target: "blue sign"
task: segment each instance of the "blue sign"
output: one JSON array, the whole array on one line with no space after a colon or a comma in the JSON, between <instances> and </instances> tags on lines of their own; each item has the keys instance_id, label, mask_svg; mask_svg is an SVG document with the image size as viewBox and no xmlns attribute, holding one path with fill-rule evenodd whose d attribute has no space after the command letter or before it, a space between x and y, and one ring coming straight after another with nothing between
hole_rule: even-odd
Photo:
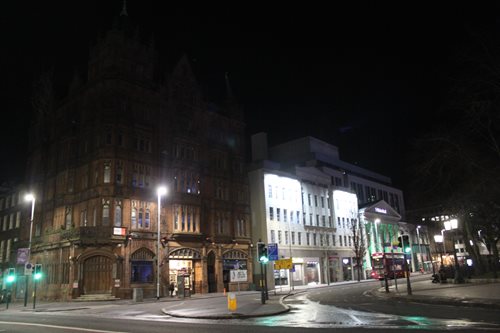
<instances>
[{"instance_id":1,"label":"blue sign","mask_svg":"<svg viewBox=\"0 0 500 333\"><path fill-rule=\"evenodd\" d=\"M271 261L275 261L279 259L278 254L278 244L276 243L269 243L268 246L268 259Z\"/></svg>"}]
</instances>

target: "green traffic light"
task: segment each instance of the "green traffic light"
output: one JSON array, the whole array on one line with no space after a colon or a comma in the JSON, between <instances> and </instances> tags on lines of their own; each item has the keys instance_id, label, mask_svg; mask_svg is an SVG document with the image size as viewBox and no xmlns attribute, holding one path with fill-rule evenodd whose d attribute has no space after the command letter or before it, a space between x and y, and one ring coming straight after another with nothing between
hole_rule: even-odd
<instances>
[{"instance_id":1,"label":"green traffic light","mask_svg":"<svg viewBox=\"0 0 500 333\"><path fill-rule=\"evenodd\" d=\"M34 279L37 280L41 279L42 277L42 273L35 273L34 275Z\"/></svg>"},{"instance_id":2,"label":"green traffic light","mask_svg":"<svg viewBox=\"0 0 500 333\"><path fill-rule=\"evenodd\" d=\"M261 261L259 262L266 263L270 260L265 256L261 256L259 260Z\"/></svg>"},{"instance_id":3,"label":"green traffic light","mask_svg":"<svg viewBox=\"0 0 500 333\"><path fill-rule=\"evenodd\" d=\"M7 278L7 282L10 283L14 282L15 280L15 276L11 275L10 274Z\"/></svg>"},{"instance_id":4,"label":"green traffic light","mask_svg":"<svg viewBox=\"0 0 500 333\"><path fill-rule=\"evenodd\" d=\"M406 247L405 250L406 254L407 253L411 252L411 248L410 247Z\"/></svg>"}]
</instances>

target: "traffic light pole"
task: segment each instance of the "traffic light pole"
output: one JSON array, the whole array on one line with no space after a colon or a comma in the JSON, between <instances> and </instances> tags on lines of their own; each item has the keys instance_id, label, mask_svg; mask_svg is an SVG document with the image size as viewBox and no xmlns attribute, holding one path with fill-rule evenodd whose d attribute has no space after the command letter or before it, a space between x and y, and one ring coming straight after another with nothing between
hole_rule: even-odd
<instances>
[{"instance_id":1,"label":"traffic light pole","mask_svg":"<svg viewBox=\"0 0 500 333\"><path fill-rule=\"evenodd\" d=\"M261 276L260 281L261 281L260 285L261 289L261 303L264 304L265 304L266 300L266 293L264 287L265 289L264 272L263 264L264 263L260 262Z\"/></svg>"},{"instance_id":2,"label":"traffic light pole","mask_svg":"<svg viewBox=\"0 0 500 333\"><path fill-rule=\"evenodd\" d=\"M36 300L37 284L37 279L33 279L34 284L33 299L33 309L35 309L36 305Z\"/></svg>"}]
</instances>

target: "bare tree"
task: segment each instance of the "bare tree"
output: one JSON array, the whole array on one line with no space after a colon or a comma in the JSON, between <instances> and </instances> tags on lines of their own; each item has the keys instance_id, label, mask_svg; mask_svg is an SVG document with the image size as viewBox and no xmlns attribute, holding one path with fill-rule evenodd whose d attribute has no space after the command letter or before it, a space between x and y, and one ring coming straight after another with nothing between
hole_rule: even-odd
<instances>
[{"instance_id":1,"label":"bare tree","mask_svg":"<svg viewBox=\"0 0 500 333\"><path fill-rule=\"evenodd\" d=\"M358 283L361 279L361 275L365 256L367 251L365 241L363 230L361 223L358 219L351 219L350 229L352 234L353 244L354 259L356 266L357 273L357 277Z\"/></svg>"}]
</instances>

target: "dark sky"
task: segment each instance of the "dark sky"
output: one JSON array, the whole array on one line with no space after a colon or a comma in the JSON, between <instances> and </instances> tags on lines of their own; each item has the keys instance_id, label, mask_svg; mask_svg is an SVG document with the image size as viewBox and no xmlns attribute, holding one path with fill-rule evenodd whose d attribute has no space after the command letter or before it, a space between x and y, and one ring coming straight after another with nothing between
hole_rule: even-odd
<instances>
[{"instance_id":1,"label":"dark sky","mask_svg":"<svg viewBox=\"0 0 500 333\"><path fill-rule=\"evenodd\" d=\"M229 7L188 4L179 5L164 1L128 0L127 7L130 20L139 26L144 38L154 35L162 66L169 69L184 51L193 63L196 75L210 98L220 100L224 93L224 73L229 72L233 90L245 110L248 135L261 131L267 131L271 144L306 135L314 136L339 146L342 159L392 177L397 186L404 188L406 180L403 175L405 156L412 138L425 128L441 102L455 55L470 38L470 31L490 31L496 27L496 14L500 13L497 5L458 5L454 2L436 5L436 2L406 4L377 1L356 2L349 6L340 2L318 3L292 2L270 5L265 2L234 2ZM98 34L110 28L122 5L122 0L88 1L27 1L2 4L1 19L2 125L0 182L11 179L21 180L23 175L33 80L44 70L54 67L59 94L64 94L67 84L75 69L85 75L89 45Z\"/></svg>"}]
</instances>

